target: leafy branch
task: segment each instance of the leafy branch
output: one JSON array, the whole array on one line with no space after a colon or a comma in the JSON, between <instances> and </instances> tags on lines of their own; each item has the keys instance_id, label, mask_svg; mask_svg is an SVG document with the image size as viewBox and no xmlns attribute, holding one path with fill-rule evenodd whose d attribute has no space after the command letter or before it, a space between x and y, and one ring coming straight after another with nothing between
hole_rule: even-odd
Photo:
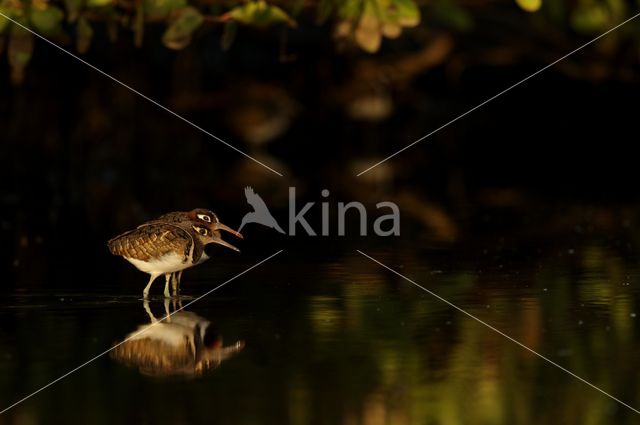
<instances>
[{"instance_id":1,"label":"leafy branch","mask_svg":"<svg viewBox=\"0 0 640 425\"><path fill-rule=\"evenodd\" d=\"M121 29L132 32L134 45L142 47L145 25L158 23L166 25L161 42L169 49L182 49L190 44L195 33L208 24L224 26L221 44L227 50L233 43L238 27L243 26L265 29L277 25L296 27L298 18L305 11L314 15L319 26L332 20L334 38L341 43L350 43L369 53L374 53L379 50L384 39L397 39L405 30L419 26L425 14L455 31L469 30L474 22L468 9L491 0L430 0L427 5L418 0L269 0L148 0L0 0L0 13L41 34L67 45L72 38L75 42L75 49L81 54L87 52L91 46L96 23L105 25L110 38L115 41ZM578 33L592 33L601 31L626 16L627 8L622 0L543 0L519 0L513 0L521 9L528 12L535 12L546 6L544 13L553 24L564 25L567 20ZM33 55L34 39L32 34L0 15L0 53L6 48L13 82L19 83L24 78L24 70Z\"/></svg>"}]
</instances>

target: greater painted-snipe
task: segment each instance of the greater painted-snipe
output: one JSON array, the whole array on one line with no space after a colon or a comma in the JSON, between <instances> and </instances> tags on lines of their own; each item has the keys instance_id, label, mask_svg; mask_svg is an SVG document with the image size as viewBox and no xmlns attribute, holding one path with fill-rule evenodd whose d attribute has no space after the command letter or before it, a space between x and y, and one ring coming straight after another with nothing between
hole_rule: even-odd
<instances>
[{"instance_id":1,"label":"greater painted-snipe","mask_svg":"<svg viewBox=\"0 0 640 425\"><path fill-rule=\"evenodd\" d=\"M151 320L151 323L141 325L134 331L129 334L120 342L115 344L110 354L113 359L126 365L138 368L141 373L152 376L161 377L175 376L188 377L199 376L216 369L224 361L241 352L244 346L244 341L238 341L228 346L223 346L222 336L210 321L190 311L175 311L170 316L169 309L169 300L165 300L165 307L166 317L159 319L154 316L146 299L143 305Z\"/></svg>"},{"instance_id":2,"label":"greater painted-snipe","mask_svg":"<svg viewBox=\"0 0 640 425\"><path fill-rule=\"evenodd\" d=\"M242 235L220 222L215 214L208 210L198 209L188 212L175 212L166 214L156 219L143 224L110 240L107 244L112 254L122 256L140 270L150 275L149 281L143 292L144 299L148 298L150 288L154 280L161 275L165 275L165 297L170 297L169 288L169 283L173 275L205 261L209 258L204 249L207 244L215 243L239 251L236 247L228 243L221 238L220 230L224 230L242 239ZM174 296L178 296L179 284L179 276L174 276Z\"/></svg>"},{"instance_id":3,"label":"greater painted-snipe","mask_svg":"<svg viewBox=\"0 0 640 425\"><path fill-rule=\"evenodd\" d=\"M211 210L199 208L189 211L180 211L167 213L148 223L159 222L175 223L188 222L200 222L200 224L211 227L214 226L213 232L220 230L226 231L241 239L244 237L238 232L221 223L216 214ZM173 294L176 298L179 295L181 279L183 270L181 270L171 274ZM221 239L215 243L220 244L238 252L237 248L227 243ZM197 264L207 260L208 256L204 256Z\"/></svg>"}]
</instances>

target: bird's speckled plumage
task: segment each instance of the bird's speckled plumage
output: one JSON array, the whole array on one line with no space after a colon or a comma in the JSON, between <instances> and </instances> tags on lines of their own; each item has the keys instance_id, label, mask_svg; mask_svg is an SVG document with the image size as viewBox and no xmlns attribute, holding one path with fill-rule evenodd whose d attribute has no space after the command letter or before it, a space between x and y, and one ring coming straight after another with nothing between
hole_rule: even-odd
<instances>
[{"instance_id":1,"label":"bird's speckled plumage","mask_svg":"<svg viewBox=\"0 0 640 425\"><path fill-rule=\"evenodd\" d=\"M180 376L189 377L201 375L216 368L225 360L241 351L244 346L244 341L239 341L230 346L222 346L222 336L217 333L209 321L192 312L178 311L169 316L167 305L167 320L159 321L154 317L147 303L145 307L151 318L151 323L139 326L137 330L131 333L121 342L116 344L110 354L113 359L126 365L137 368L145 375L156 376Z\"/></svg>"},{"instance_id":2,"label":"bird's speckled plumage","mask_svg":"<svg viewBox=\"0 0 640 425\"><path fill-rule=\"evenodd\" d=\"M183 262L192 261L196 264L200 259L204 251L204 245L196 236L190 226L167 223L147 223L112 239L107 243L112 254L143 261L148 261L159 258L170 253L177 253L183 257Z\"/></svg>"},{"instance_id":3,"label":"bird's speckled plumage","mask_svg":"<svg viewBox=\"0 0 640 425\"><path fill-rule=\"evenodd\" d=\"M154 220L142 224L135 229L124 233L110 240L107 245L112 254L121 256L134 265L137 269L150 275L150 280L143 292L144 298L148 297L149 290L154 280L161 275L165 275L165 297L169 297L169 282L172 281L174 296L178 296L180 284L180 277L183 270L203 262L209 258L204 251L206 245L212 243L218 244L229 248L238 251L236 247L223 240L221 236L221 231L228 232L242 239L241 234L221 223L212 211L204 209L195 209L187 212L174 212L165 214Z\"/></svg>"},{"instance_id":4,"label":"bird's speckled plumage","mask_svg":"<svg viewBox=\"0 0 640 425\"><path fill-rule=\"evenodd\" d=\"M195 223L200 222L201 225L210 226L213 224L221 224L216 214L210 210L201 208L197 208L190 211L179 211L166 213L144 224L155 223L178 223L191 222Z\"/></svg>"}]
</instances>

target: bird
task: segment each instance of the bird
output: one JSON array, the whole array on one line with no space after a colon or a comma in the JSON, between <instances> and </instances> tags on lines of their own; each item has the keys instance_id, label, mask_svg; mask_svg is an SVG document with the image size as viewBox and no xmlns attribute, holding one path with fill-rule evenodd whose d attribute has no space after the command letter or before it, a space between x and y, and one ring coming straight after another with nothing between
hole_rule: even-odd
<instances>
[{"instance_id":1,"label":"bird","mask_svg":"<svg viewBox=\"0 0 640 425\"><path fill-rule=\"evenodd\" d=\"M237 248L222 239L219 229L229 229L233 234L237 233L221 223L211 223L207 226L198 221L169 222L154 220L143 224L108 241L108 246L111 253L123 257L138 269L150 275L149 281L143 292L143 298L148 299L149 291L155 279L161 275L165 275L165 284L164 297L169 298L169 284L171 276L175 273L199 264L209 258L204 249L206 245L213 243L225 246L239 252ZM174 296L178 294L174 285Z\"/></svg>"},{"instance_id":2,"label":"bird","mask_svg":"<svg viewBox=\"0 0 640 425\"><path fill-rule=\"evenodd\" d=\"M248 223L257 223L274 229L283 234L286 232L280 227L275 219L270 212L263 199L254 191L252 187L246 186L244 192L248 204L252 206L254 211L247 213L242 219L239 231Z\"/></svg>"},{"instance_id":3,"label":"bird","mask_svg":"<svg viewBox=\"0 0 640 425\"><path fill-rule=\"evenodd\" d=\"M235 234L233 230L221 224L216 214L210 210L202 208L197 208L190 211L178 211L166 213L151 221L152 222L158 221L176 223L186 221L200 221L206 225L214 223L219 224L227 230Z\"/></svg>"},{"instance_id":4,"label":"bird","mask_svg":"<svg viewBox=\"0 0 640 425\"><path fill-rule=\"evenodd\" d=\"M216 214L210 210L202 208L197 208L190 211L178 211L166 213L145 224L156 222L178 223L188 221L199 221L206 226L214 225L216 229L223 230L228 232L241 239L244 237L238 232L221 223ZM181 279L183 270L173 273L170 278L172 283L173 295L177 297L179 294ZM225 246L235 249L236 248L226 245ZM207 258L201 260L201 262L205 261Z\"/></svg>"},{"instance_id":5,"label":"bird","mask_svg":"<svg viewBox=\"0 0 640 425\"><path fill-rule=\"evenodd\" d=\"M159 377L176 376L189 377L198 376L216 369L224 361L240 352L244 347L244 341L238 341L228 346L223 346L222 336L211 322L193 312L180 309L169 315L168 300L165 300L165 310L168 316L158 320L151 311L148 303L145 299L143 305L152 322L141 325L135 330L127 335L121 342L114 344L110 354L111 358L128 366L138 368L140 372L146 375Z\"/></svg>"}]
</instances>

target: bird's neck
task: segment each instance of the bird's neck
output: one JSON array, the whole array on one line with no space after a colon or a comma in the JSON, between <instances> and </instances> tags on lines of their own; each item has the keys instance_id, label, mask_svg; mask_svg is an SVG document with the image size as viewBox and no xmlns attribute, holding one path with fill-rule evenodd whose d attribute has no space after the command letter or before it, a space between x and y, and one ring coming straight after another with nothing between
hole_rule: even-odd
<instances>
[{"instance_id":1,"label":"bird's neck","mask_svg":"<svg viewBox=\"0 0 640 425\"><path fill-rule=\"evenodd\" d=\"M200 257L197 261L194 262L195 265L200 264L205 261L209 259L210 257L203 251Z\"/></svg>"}]
</instances>

